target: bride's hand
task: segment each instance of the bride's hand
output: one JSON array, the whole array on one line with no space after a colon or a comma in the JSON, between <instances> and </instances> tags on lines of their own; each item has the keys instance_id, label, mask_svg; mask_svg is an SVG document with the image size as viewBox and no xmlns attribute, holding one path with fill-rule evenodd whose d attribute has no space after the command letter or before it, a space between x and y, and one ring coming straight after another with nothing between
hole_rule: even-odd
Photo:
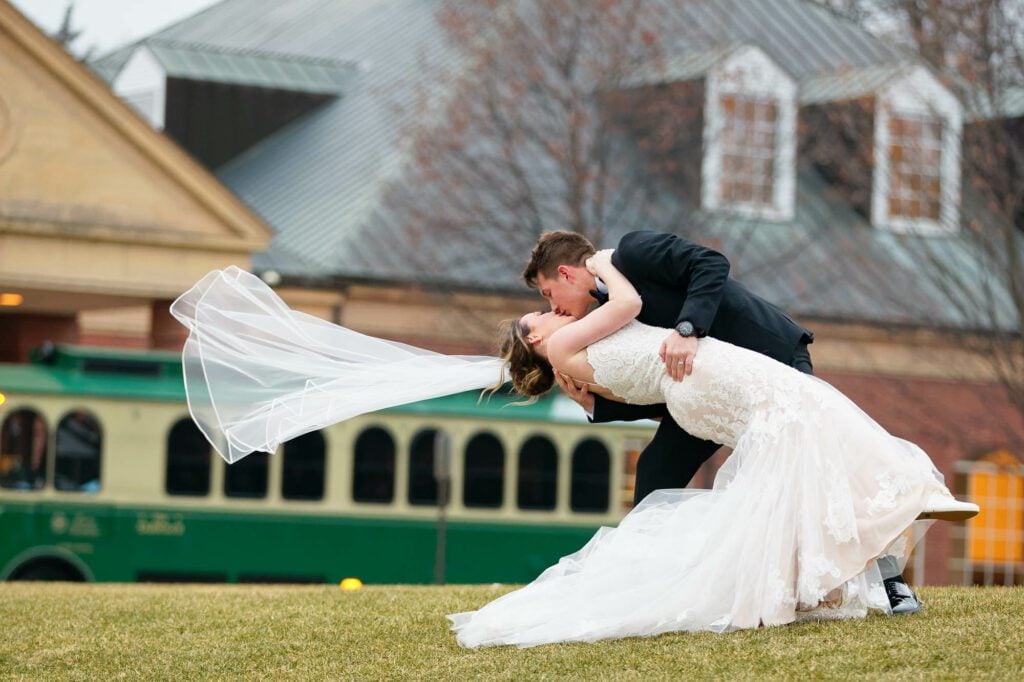
<instances>
[{"instance_id":1,"label":"bride's hand","mask_svg":"<svg viewBox=\"0 0 1024 682\"><path fill-rule=\"evenodd\" d=\"M606 249L598 251L592 256L585 260L585 267L589 273L596 276L600 274L600 269L604 266L611 265L611 256L615 249Z\"/></svg>"}]
</instances>

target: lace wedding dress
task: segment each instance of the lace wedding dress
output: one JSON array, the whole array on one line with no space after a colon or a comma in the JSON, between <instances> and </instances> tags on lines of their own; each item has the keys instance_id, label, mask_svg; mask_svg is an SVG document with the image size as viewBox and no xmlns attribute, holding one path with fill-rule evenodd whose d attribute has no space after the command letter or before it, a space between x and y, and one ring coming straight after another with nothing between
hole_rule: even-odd
<instances>
[{"instance_id":1,"label":"lace wedding dress","mask_svg":"<svg viewBox=\"0 0 1024 682\"><path fill-rule=\"evenodd\" d=\"M602 528L578 553L565 557L530 584L475 611L451 616L460 644L471 647L500 644L527 646L560 641L586 641L685 630L727 630L785 623L800 619L862 616L868 608L889 609L874 559L883 553L904 561L912 546L907 531L933 492L948 494L931 462L918 447L891 436L831 386L759 354L710 338L701 339L692 375L677 383L667 377L657 351L667 331L633 322L587 349L596 381L632 403L666 403L677 422L690 433L734 448L711 491L670 490L652 493L614 528ZM274 452L283 441L356 415L426 398L486 387L502 375L503 361L492 357L448 356L361 334L293 310L257 277L233 267L211 272L172 305L171 311L190 331L182 356L190 412L206 437L229 463L256 451Z\"/></svg>"},{"instance_id":2,"label":"lace wedding dress","mask_svg":"<svg viewBox=\"0 0 1024 682\"><path fill-rule=\"evenodd\" d=\"M711 338L701 339L692 374L679 383L667 376L657 351L667 331L633 322L587 349L596 382L634 404L665 403L678 424L693 434L734 448L711 491L661 490L647 497L614 528L602 528L580 551L559 561L531 583L474 611L450 616L460 644L469 647L504 644L531 646L550 642L587 641L689 630L724 631L782 624L806 618L860 617L870 608L890 609L874 559L889 553L904 561L911 548L908 531L932 494L948 494L939 473L921 448L892 436L831 386L757 353Z\"/></svg>"}]
</instances>

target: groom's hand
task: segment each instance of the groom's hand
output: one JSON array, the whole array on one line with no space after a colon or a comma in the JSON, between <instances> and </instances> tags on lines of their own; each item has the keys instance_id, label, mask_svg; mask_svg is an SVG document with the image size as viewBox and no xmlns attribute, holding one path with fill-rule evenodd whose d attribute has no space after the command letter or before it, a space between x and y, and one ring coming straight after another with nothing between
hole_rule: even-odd
<instances>
[{"instance_id":1,"label":"groom's hand","mask_svg":"<svg viewBox=\"0 0 1024 682\"><path fill-rule=\"evenodd\" d=\"M693 363L698 347L698 337L683 337L673 331L662 343L659 354L666 366L666 373L672 377L675 381L679 381L692 373Z\"/></svg>"},{"instance_id":2,"label":"groom's hand","mask_svg":"<svg viewBox=\"0 0 1024 682\"><path fill-rule=\"evenodd\" d=\"M593 395L589 391L586 384L577 386L575 381L571 377L556 370L554 370L555 381L566 395L579 404L589 416L593 416L595 405L595 400Z\"/></svg>"}]
</instances>

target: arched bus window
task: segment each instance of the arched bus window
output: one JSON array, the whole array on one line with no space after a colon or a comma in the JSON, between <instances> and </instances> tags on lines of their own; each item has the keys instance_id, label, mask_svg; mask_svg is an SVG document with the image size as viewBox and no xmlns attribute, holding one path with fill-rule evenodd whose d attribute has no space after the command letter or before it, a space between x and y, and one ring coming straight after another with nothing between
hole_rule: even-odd
<instances>
[{"instance_id":1,"label":"arched bus window","mask_svg":"<svg viewBox=\"0 0 1024 682\"><path fill-rule=\"evenodd\" d=\"M503 500L503 487L505 454L502 444L494 435L487 433L476 434L468 443L465 452L463 500L465 506L493 508L501 507Z\"/></svg>"},{"instance_id":2,"label":"arched bus window","mask_svg":"<svg viewBox=\"0 0 1024 682\"><path fill-rule=\"evenodd\" d=\"M520 509L550 510L555 508L556 502L557 464L557 451L552 442L544 436L533 436L524 443L519 454L517 489L517 504Z\"/></svg>"},{"instance_id":3,"label":"arched bus window","mask_svg":"<svg viewBox=\"0 0 1024 682\"><path fill-rule=\"evenodd\" d=\"M55 441L55 465L54 484L57 490L85 492L98 492L100 488L102 441L102 434L99 422L93 415L84 410L76 410L68 413L58 422Z\"/></svg>"},{"instance_id":4,"label":"arched bus window","mask_svg":"<svg viewBox=\"0 0 1024 682\"><path fill-rule=\"evenodd\" d=\"M593 439L588 439L579 443L572 454L571 467L571 493L570 506L573 511L586 512L607 512L609 503L610 473L610 454L601 442Z\"/></svg>"},{"instance_id":5,"label":"arched bus window","mask_svg":"<svg viewBox=\"0 0 1024 682\"><path fill-rule=\"evenodd\" d=\"M11 412L4 419L0 428L0 487L9 489L30 490L40 489L44 486L46 477L47 451L48 434L45 422L41 415L32 409L23 408Z\"/></svg>"},{"instance_id":6,"label":"arched bus window","mask_svg":"<svg viewBox=\"0 0 1024 682\"><path fill-rule=\"evenodd\" d=\"M390 503L394 497L395 459L396 449L394 440L387 431L379 427L370 427L363 431L355 441L352 499L358 502Z\"/></svg>"},{"instance_id":7,"label":"arched bus window","mask_svg":"<svg viewBox=\"0 0 1024 682\"><path fill-rule=\"evenodd\" d=\"M208 494L210 489L211 455L211 446L191 418L185 417L176 422L169 431L167 440L165 489L169 495L182 495L203 496Z\"/></svg>"},{"instance_id":8,"label":"arched bus window","mask_svg":"<svg viewBox=\"0 0 1024 682\"><path fill-rule=\"evenodd\" d=\"M265 452L254 452L233 463L225 465L224 493L227 497L250 498L262 498L266 497L268 486L268 467L269 455Z\"/></svg>"},{"instance_id":9,"label":"arched bus window","mask_svg":"<svg viewBox=\"0 0 1024 682\"><path fill-rule=\"evenodd\" d=\"M321 432L315 431L300 436L284 443L283 458L282 496L285 499L302 500L322 500L324 493L326 443Z\"/></svg>"},{"instance_id":10,"label":"arched bus window","mask_svg":"<svg viewBox=\"0 0 1024 682\"><path fill-rule=\"evenodd\" d=\"M413 438L410 447L410 456L408 500L410 504L419 505L436 505L438 492L433 470L435 438L438 432L434 429L420 430Z\"/></svg>"}]
</instances>

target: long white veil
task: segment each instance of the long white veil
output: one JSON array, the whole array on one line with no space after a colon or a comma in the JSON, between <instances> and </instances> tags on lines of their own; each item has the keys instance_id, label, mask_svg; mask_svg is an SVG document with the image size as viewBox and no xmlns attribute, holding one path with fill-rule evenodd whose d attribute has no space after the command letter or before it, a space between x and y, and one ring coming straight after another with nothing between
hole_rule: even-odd
<instances>
[{"instance_id":1,"label":"long white veil","mask_svg":"<svg viewBox=\"0 0 1024 682\"><path fill-rule=\"evenodd\" d=\"M412 402L493 385L504 373L500 358L475 356L451 356L364 335L289 308L260 278L233 266L211 272L172 304L171 313L190 330L183 351L184 378L190 414L208 440L227 462L234 462L254 451L274 452L281 442L357 415Z\"/></svg>"}]
</instances>

